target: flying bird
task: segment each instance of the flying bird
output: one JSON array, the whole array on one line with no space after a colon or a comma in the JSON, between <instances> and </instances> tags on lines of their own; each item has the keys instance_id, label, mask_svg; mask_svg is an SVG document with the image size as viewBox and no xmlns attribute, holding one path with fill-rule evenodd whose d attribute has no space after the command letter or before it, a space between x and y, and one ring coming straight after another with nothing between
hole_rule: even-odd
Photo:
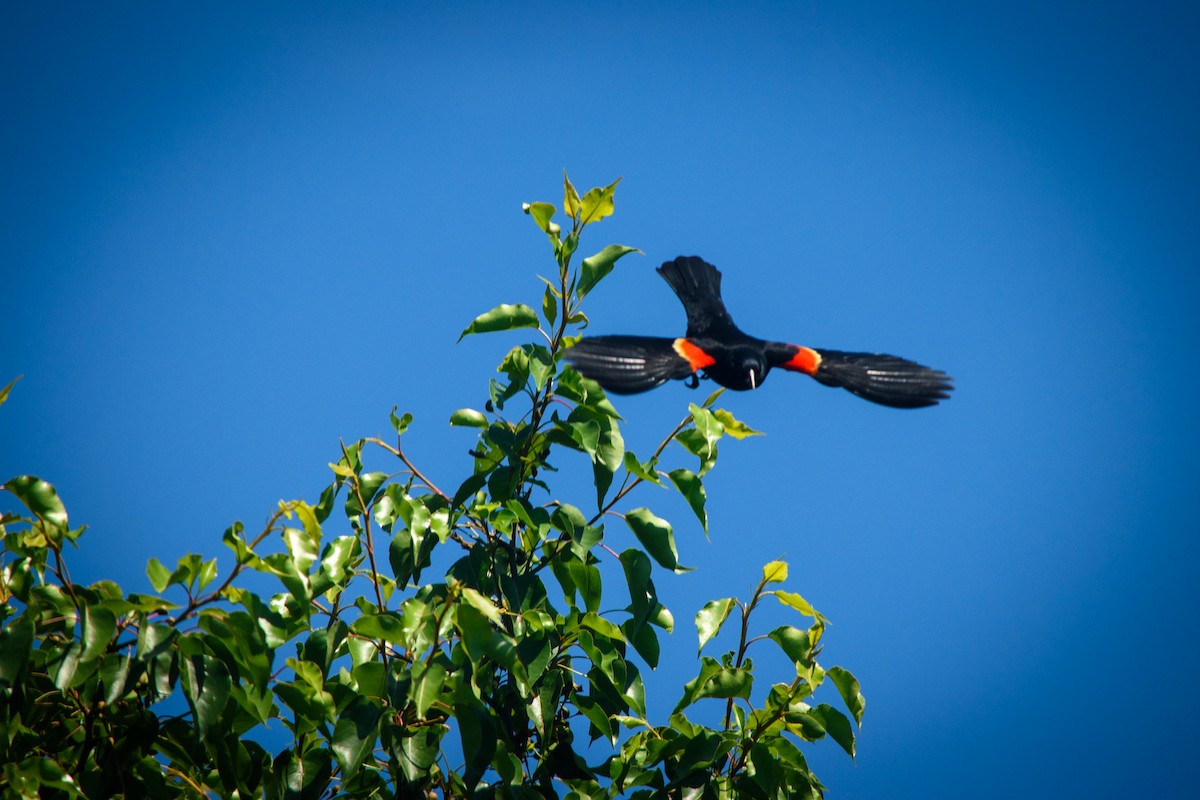
<instances>
[{"instance_id":1,"label":"flying bird","mask_svg":"<svg viewBox=\"0 0 1200 800\"><path fill-rule=\"evenodd\" d=\"M676 338L620 335L585 337L566 351L566 358L579 373L599 383L607 391L619 394L634 394L654 388L671 379L693 379L700 371L720 385L737 390L751 390L760 387L773 367L803 373L828 386L840 387L877 404L899 408L916 408L934 405L949 396L953 381L946 373L891 355L819 349L759 339L742 332L734 323L720 296L721 272L697 256L681 256L657 269L683 303L687 317L686 337Z\"/></svg>"}]
</instances>

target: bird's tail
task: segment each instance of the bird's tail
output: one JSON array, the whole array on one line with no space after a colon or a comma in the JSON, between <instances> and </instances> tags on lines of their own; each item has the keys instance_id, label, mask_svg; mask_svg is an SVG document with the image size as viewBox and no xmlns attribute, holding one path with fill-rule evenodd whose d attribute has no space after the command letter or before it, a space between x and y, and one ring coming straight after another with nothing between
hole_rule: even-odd
<instances>
[{"instance_id":1,"label":"bird's tail","mask_svg":"<svg viewBox=\"0 0 1200 800\"><path fill-rule=\"evenodd\" d=\"M565 357L580 374L597 382L607 391L619 394L631 394L649 390L671 379L685 378L695 370L690 363L675 349L677 340L655 337L613 335L609 336L585 337L567 350Z\"/></svg>"},{"instance_id":2,"label":"bird's tail","mask_svg":"<svg viewBox=\"0 0 1200 800\"><path fill-rule=\"evenodd\" d=\"M953 388L952 378L943 372L902 358L882 354L854 353L829 350L815 350L821 360L812 376L822 384L844 388L857 395L878 404L899 408L916 408L935 405L948 397Z\"/></svg>"},{"instance_id":3,"label":"bird's tail","mask_svg":"<svg viewBox=\"0 0 1200 800\"><path fill-rule=\"evenodd\" d=\"M715 325L733 324L721 298L721 274L716 267L696 256L681 256L662 264L657 270L675 292L684 306L687 314L689 336L701 335Z\"/></svg>"}]
</instances>

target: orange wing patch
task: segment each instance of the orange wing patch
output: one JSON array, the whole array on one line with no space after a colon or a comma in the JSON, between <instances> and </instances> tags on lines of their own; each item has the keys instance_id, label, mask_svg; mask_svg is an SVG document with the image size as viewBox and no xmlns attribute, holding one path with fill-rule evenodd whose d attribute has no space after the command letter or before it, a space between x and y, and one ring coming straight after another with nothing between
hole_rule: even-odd
<instances>
[{"instance_id":1,"label":"orange wing patch","mask_svg":"<svg viewBox=\"0 0 1200 800\"><path fill-rule=\"evenodd\" d=\"M821 362L821 357L818 352L810 348L797 346L797 352L786 362L782 366L787 369L802 372L812 376L817 372Z\"/></svg>"},{"instance_id":2,"label":"orange wing patch","mask_svg":"<svg viewBox=\"0 0 1200 800\"><path fill-rule=\"evenodd\" d=\"M673 341L673 348L677 354L688 362L693 372L716 363L715 359L701 348L685 338L678 338Z\"/></svg>"}]
</instances>

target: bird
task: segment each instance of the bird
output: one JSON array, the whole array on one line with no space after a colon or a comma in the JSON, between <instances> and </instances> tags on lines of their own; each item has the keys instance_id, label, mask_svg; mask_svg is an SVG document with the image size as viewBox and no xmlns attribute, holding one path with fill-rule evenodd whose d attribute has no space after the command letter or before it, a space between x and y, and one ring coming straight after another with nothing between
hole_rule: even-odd
<instances>
[{"instance_id":1,"label":"bird","mask_svg":"<svg viewBox=\"0 0 1200 800\"><path fill-rule=\"evenodd\" d=\"M771 370L777 368L808 375L823 385L842 388L873 403L894 408L916 408L932 406L949 397L954 380L946 373L900 357L884 354L821 349L756 338L738 329L721 298L721 271L698 256L680 256L656 268L683 304L687 318L686 336L675 338L629 335L584 336L564 352L567 360L576 371L599 384L607 393L632 394L648 391L672 379L689 380L693 386L698 385L698 372L727 388L744 392L761 387Z\"/></svg>"}]
</instances>

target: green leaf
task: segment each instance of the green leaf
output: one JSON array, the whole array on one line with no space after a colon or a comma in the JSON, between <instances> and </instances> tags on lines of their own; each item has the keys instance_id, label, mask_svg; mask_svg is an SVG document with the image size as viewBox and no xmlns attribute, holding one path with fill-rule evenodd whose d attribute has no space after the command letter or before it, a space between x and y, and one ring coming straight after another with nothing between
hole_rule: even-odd
<instances>
[{"instance_id":1,"label":"green leaf","mask_svg":"<svg viewBox=\"0 0 1200 800\"><path fill-rule=\"evenodd\" d=\"M593 697L577 694L573 698L575 705L598 733L606 738L611 744L615 744L616 738L616 733L613 727L612 722L602 705L596 701Z\"/></svg>"},{"instance_id":2,"label":"green leaf","mask_svg":"<svg viewBox=\"0 0 1200 800\"><path fill-rule=\"evenodd\" d=\"M425 666L416 665L413 669L413 684L412 699L419 717L424 718L432 704L439 700L447 675L445 668L435 661Z\"/></svg>"},{"instance_id":3,"label":"green leaf","mask_svg":"<svg viewBox=\"0 0 1200 800\"><path fill-rule=\"evenodd\" d=\"M698 652L719 632L732 610L737 605L735 598L730 597L708 602L696 615L695 622L698 631L699 641Z\"/></svg>"},{"instance_id":4,"label":"green leaf","mask_svg":"<svg viewBox=\"0 0 1200 800\"><path fill-rule=\"evenodd\" d=\"M851 672L839 666L834 666L829 669L826 674L832 680L857 724L861 726L862 719L866 703L858 681Z\"/></svg>"},{"instance_id":5,"label":"green leaf","mask_svg":"<svg viewBox=\"0 0 1200 800\"><path fill-rule=\"evenodd\" d=\"M656 516L645 508L638 508L626 513L625 520L651 557L662 566L677 573L689 571L693 568L684 567L680 564L671 526L667 521Z\"/></svg>"},{"instance_id":6,"label":"green leaf","mask_svg":"<svg viewBox=\"0 0 1200 800\"><path fill-rule=\"evenodd\" d=\"M788 730L806 741L818 741L826 735L826 730L819 714L815 714L804 703L797 703L797 708L804 709L785 712L784 719Z\"/></svg>"},{"instance_id":7,"label":"green leaf","mask_svg":"<svg viewBox=\"0 0 1200 800\"><path fill-rule=\"evenodd\" d=\"M678 432L674 438L686 449L701 460L697 475L703 476L714 466L718 456L718 449L715 442L707 439L702 432L693 427L689 427Z\"/></svg>"},{"instance_id":8,"label":"green leaf","mask_svg":"<svg viewBox=\"0 0 1200 800\"><path fill-rule=\"evenodd\" d=\"M763 579L765 583L781 583L786 581L788 576L788 566L786 562L780 560L770 562L763 567Z\"/></svg>"},{"instance_id":9,"label":"green leaf","mask_svg":"<svg viewBox=\"0 0 1200 800\"><path fill-rule=\"evenodd\" d=\"M487 483L488 473L477 473L467 478L456 492L452 501L452 506L457 507L464 504L467 500L471 498Z\"/></svg>"},{"instance_id":10,"label":"green leaf","mask_svg":"<svg viewBox=\"0 0 1200 800\"><path fill-rule=\"evenodd\" d=\"M536 312L528 306L523 304L502 304L476 317L460 334L459 341L471 334L494 332L523 328L538 328L538 321Z\"/></svg>"},{"instance_id":11,"label":"green leaf","mask_svg":"<svg viewBox=\"0 0 1200 800\"><path fill-rule=\"evenodd\" d=\"M711 410L698 406L693 403L688 405L693 419L694 428L703 438L711 450L715 449L716 444L724 433L724 426Z\"/></svg>"},{"instance_id":12,"label":"green leaf","mask_svg":"<svg viewBox=\"0 0 1200 800\"><path fill-rule=\"evenodd\" d=\"M418 783L429 775L435 764L440 751L440 741L446 729L441 725L404 729L396 733L401 737L399 747L400 757L396 759L406 779L411 783Z\"/></svg>"},{"instance_id":13,"label":"green leaf","mask_svg":"<svg viewBox=\"0 0 1200 800\"><path fill-rule=\"evenodd\" d=\"M557 230L552 233L552 229L558 228L550 221L557 209L551 204L543 202L523 203L523 211L531 216L540 229L548 234L557 237Z\"/></svg>"},{"instance_id":14,"label":"green leaf","mask_svg":"<svg viewBox=\"0 0 1200 800\"><path fill-rule=\"evenodd\" d=\"M838 710L827 704L820 704L808 713L820 719L826 731L852 758L855 756L856 742L853 727L848 719Z\"/></svg>"},{"instance_id":15,"label":"green leaf","mask_svg":"<svg viewBox=\"0 0 1200 800\"><path fill-rule=\"evenodd\" d=\"M647 624L634 625L635 620L630 619L621 625L621 629L625 636L626 640L630 642L638 653L653 670L658 666L661 649L657 635L651 625Z\"/></svg>"},{"instance_id":16,"label":"green leaf","mask_svg":"<svg viewBox=\"0 0 1200 800\"><path fill-rule=\"evenodd\" d=\"M331 756L327 750L318 748L309 750L301 755L287 749L279 755L272 764L270 782L279 787L269 794L287 800L317 800L322 797L329 782L332 772Z\"/></svg>"},{"instance_id":17,"label":"green leaf","mask_svg":"<svg viewBox=\"0 0 1200 800\"><path fill-rule=\"evenodd\" d=\"M653 457L645 463L640 462L632 451L626 451L623 458L623 463L627 471L637 477L660 486L664 485L655 468L658 461L657 457Z\"/></svg>"},{"instance_id":18,"label":"green leaf","mask_svg":"<svg viewBox=\"0 0 1200 800\"><path fill-rule=\"evenodd\" d=\"M576 560L571 560L566 565L568 572L575 587L584 601L585 610L589 612L595 612L599 610L602 594L601 573L595 566Z\"/></svg>"},{"instance_id":19,"label":"green leaf","mask_svg":"<svg viewBox=\"0 0 1200 800\"><path fill-rule=\"evenodd\" d=\"M10 391L14 386L23 376L18 376L0 390L0 405L7 401Z\"/></svg>"},{"instance_id":20,"label":"green leaf","mask_svg":"<svg viewBox=\"0 0 1200 800\"><path fill-rule=\"evenodd\" d=\"M152 586L156 592L161 593L170 585L171 571L157 559L152 557L147 564L146 572Z\"/></svg>"},{"instance_id":21,"label":"green leaf","mask_svg":"<svg viewBox=\"0 0 1200 800\"><path fill-rule=\"evenodd\" d=\"M0 692L16 685L21 672L31 655L34 635L34 624L23 615L0 630Z\"/></svg>"},{"instance_id":22,"label":"green leaf","mask_svg":"<svg viewBox=\"0 0 1200 800\"><path fill-rule=\"evenodd\" d=\"M65 529L68 525L67 512L55 489L51 484L32 475L13 477L1 486L11 492L36 516L57 527Z\"/></svg>"},{"instance_id":23,"label":"green leaf","mask_svg":"<svg viewBox=\"0 0 1200 800\"><path fill-rule=\"evenodd\" d=\"M667 475L675 486L684 497L700 522L706 535L708 535L708 519L706 509L706 491L700 478L689 470L680 468L670 471Z\"/></svg>"},{"instance_id":24,"label":"green leaf","mask_svg":"<svg viewBox=\"0 0 1200 800\"><path fill-rule=\"evenodd\" d=\"M569 179L564 168L564 200L563 205L565 213L573 219L577 219L581 209L581 200L577 191Z\"/></svg>"},{"instance_id":25,"label":"green leaf","mask_svg":"<svg viewBox=\"0 0 1200 800\"><path fill-rule=\"evenodd\" d=\"M576 294L578 298L582 299L607 275L611 272L617 261L625 255L632 252L643 252L636 248L622 245L609 245L599 252L583 260L581 264L579 281L576 287Z\"/></svg>"},{"instance_id":26,"label":"green leaf","mask_svg":"<svg viewBox=\"0 0 1200 800\"><path fill-rule=\"evenodd\" d=\"M808 633L793 626L784 625L775 629L768 634L769 638L777 643L787 656L791 660L799 666L807 667L812 664L813 650L813 643Z\"/></svg>"},{"instance_id":27,"label":"green leaf","mask_svg":"<svg viewBox=\"0 0 1200 800\"><path fill-rule=\"evenodd\" d=\"M498 739L495 724L485 705L478 698L474 697L465 685L460 684L454 705L454 715L458 722L463 754L466 760L466 768L462 779L466 785L473 788L488 766L496 750Z\"/></svg>"},{"instance_id":28,"label":"green leaf","mask_svg":"<svg viewBox=\"0 0 1200 800\"><path fill-rule=\"evenodd\" d=\"M194 655L180 658L181 672L180 676L185 695L192 709L200 735L204 736L218 725L221 714L229 698L232 683L229 671L220 660L206 653L199 653Z\"/></svg>"},{"instance_id":29,"label":"green leaf","mask_svg":"<svg viewBox=\"0 0 1200 800\"><path fill-rule=\"evenodd\" d=\"M339 713L330 746L341 767L343 777L348 780L354 777L363 766L367 756L374 748L378 735L378 724L383 712L381 708L362 696L358 696L351 705Z\"/></svg>"},{"instance_id":30,"label":"green leaf","mask_svg":"<svg viewBox=\"0 0 1200 800\"><path fill-rule=\"evenodd\" d=\"M449 422L451 426L460 426L480 428L486 428L489 424L487 418L483 413L473 409L467 408L461 408L452 413Z\"/></svg>"},{"instance_id":31,"label":"green leaf","mask_svg":"<svg viewBox=\"0 0 1200 800\"><path fill-rule=\"evenodd\" d=\"M500 609L487 597L475 589L470 587L463 588L462 596L465 601L481 613L494 624L498 626L502 625L502 617Z\"/></svg>"},{"instance_id":32,"label":"green leaf","mask_svg":"<svg viewBox=\"0 0 1200 800\"><path fill-rule=\"evenodd\" d=\"M573 443L595 461L598 457L598 449L601 432L601 426L596 420L589 418L586 413L577 408L571 414L566 421L559 421L559 425L568 435Z\"/></svg>"},{"instance_id":33,"label":"green leaf","mask_svg":"<svg viewBox=\"0 0 1200 800\"><path fill-rule=\"evenodd\" d=\"M797 610L804 615L820 619L823 619L819 613L801 596L798 594L781 590L776 590L772 592L777 598L782 603Z\"/></svg>"},{"instance_id":34,"label":"green leaf","mask_svg":"<svg viewBox=\"0 0 1200 800\"><path fill-rule=\"evenodd\" d=\"M370 614L360 617L351 624L351 631L359 635L374 639L380 639L393 644L405 644L404 631L404 621L403 617L392 612L385 612L377 614Z\"/></svg>"},{"instance_id":35,"label":"green leaf","mask_svg":"<svg viewBox=\"0 0 1200 800\"><path fill-rule=\"evenodd\" d=\"M407 430L413 419L411 413L406 412L398 418L395 412L396 408L395 406L390 413L390 420L397 435L401 435Z\"/></svg>"},{"instance_id":36,"label":"green leaf","mask_svg":"<svg viewBox=\"0 0 1200 800\"><path fill-rule=\"evenodd\" d=\"M677 713L701 698L749 698L753 682L753 673L749 667L740 668L726 667L710 657L702 657L702 666L699 675L685 685L683 696L672 713Z\"/></svg>"},{"instance_id":37,"label":"green leaf","mask_svg":"<svg viewBox=\"0 0 1200 800\"><path fill-rule=\"evenodd\" d=\"M713 412L716 419L722 424L725 434L739 440L752 436L761 436L765 434L752 428L744 423L734 418L732 414L724 409L718 409Z\"/></svg>"},{"instance_id":38,"label":"green leaf","mask_svg":"<svg viewBox=\"0 0 1200 800\"><path fill-rule=\"evenodd\" d=\"M610 639L618 641L624 641L625 637L619 626L593 612L588 611L580 620L580 626L585 627Z\"/></svg>"},{"instance_id":39,"label":"green leaf","mask_svg":"<svg viewBox=\"0 0 1200 800\"><path fill-rule=\"evenodd\" d=\"M542 303L542 312L549 326L553 326L556 321L559 307L559 292L548 282L545 290Z\"/></svg>"},{"instance_id":40,"label":"green leaf","mask_svg":"<svg viewBox=\"0 0 1200 800\"><path fill-rule=\"evenodd\" d=\"M83 646L81 661L88 662L99 658L103 656L116 630L116 617L113 612L103 606L93 605L87 605L84 609L82 634Z\"/></svg>"},{"instance_id":41,"label":"green leaf","mask_svg":"<svg viewBox=\"0 0 1200 800\"><path fill-rule=\"evenodd\" d=\"M619 555L625 575L631 601L630 610L637 622L647 621L652 605L657 599L651 579L651 566L649 558L642 551L635 548L628 548Z\"/></svg>"},{"instance_id":42,"label":"green leaf","mask_svg":"<svg viewBox=\"0 0 1200 800\"><path fill-rule=\"evenodd\" d=\"M615 188L622 178L619 178L605 188L594 188L588 191L582 198L580 204L580 214L579 218L585 225L597 222L614 213L614 199Z\"/></svg>"}]
</instances>

